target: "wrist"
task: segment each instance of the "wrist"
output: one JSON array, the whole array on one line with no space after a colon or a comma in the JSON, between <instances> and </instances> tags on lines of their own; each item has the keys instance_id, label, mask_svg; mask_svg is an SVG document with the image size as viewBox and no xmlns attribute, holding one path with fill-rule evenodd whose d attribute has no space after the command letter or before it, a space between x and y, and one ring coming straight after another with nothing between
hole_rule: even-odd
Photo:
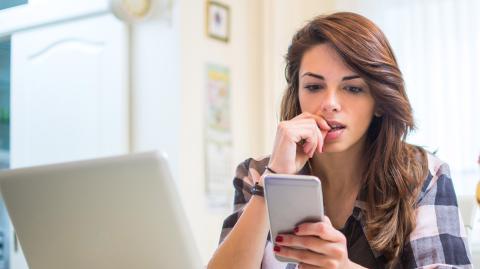
<instances>
[{"instance_id":1,"label":"wrist","mask_svg":"<svg viewBox=\"0 0 480 269\"><path fill-rule=\"evenodd\" d=\"M277 170L272 169L268 164L265 168L265 172L267 172L267 174L279 174L275 171Z\"/></svg>"},{"instance_id":2,"label":"wrist","mask_svg":"<svg viewBox=\"0 0 480 269\"><path fill-rule=\"evenodd\" d=\"M265 172L269 173L270 174L282 174L284 173L282 167L283 166L279 166L272 161L270 161L265 167Z\"/></svg>"},{"instance_id":3,"label":"wrist","mask_svg":"<svg viewBox=\"0 0 480 269\"><path fill-rule=\"evenodd\" d=\"M274 171L275 174L292 174L296 173L296 168L295 163L289 164L289 162L281 161L270 160L267 166L270 170L270 171Z\"/></svg>"},{"instance_id":4,"label":"wrist","mask_svg":"<svg viewBox=\"0 0 480 269\"><path fill-rule=\"evenodd\" d=\"M265 197L264 196L264 190L263 186L260 185L259 182L255 182L254 186L251 189L251 194L255 196Z\"/></svg>"},{"instance_id":5,"label":"wrist","mask_svg":"<svg viewBox=\"0 0 480 269\"><path fill-rule=\"evenodd\" d=\"M263 190L264 184L264 179L266 175L271 174L277 174L277 173L274 169L270 168L267 164L263 173L259 178L258 181L254 182L254 185L251 190L252 195L264 196L264 188Z\"/></svg>"}]
</instances>

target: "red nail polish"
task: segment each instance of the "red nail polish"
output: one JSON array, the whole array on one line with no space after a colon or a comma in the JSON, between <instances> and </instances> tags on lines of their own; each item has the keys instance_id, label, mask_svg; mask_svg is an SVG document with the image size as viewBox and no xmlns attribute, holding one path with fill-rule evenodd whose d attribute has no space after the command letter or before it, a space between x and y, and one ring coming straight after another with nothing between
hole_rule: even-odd
<instances>
[{"instance_id":1,"label":"red nail polish","mask_svg":"<svg viewBox=\"0 0 480 269\"><path fill-rule=\"evenodd\" d=\"M274 252L279 252L280 251L280 247L278 246L274 246L274 250L273 248Z\"/></svg>"},{"instance_id":2,"label":"red nail polish","mask_svg":"<svg viewBox=\"0 0 480 269\"><path fill-rule=\"evenodd\" d=\"M296 227L294 229L294 233L298 233L299 229L300 228Z\"/></svg>"},{"instance_id":3,"label":"red nail polish","mask_svg":"<svg viewBox=\"0 0 480 269\"><path fill-rule=\"evenodd\" d=\"M275 242L283 242L283 237L282 236L278 236L275 238Z\"/></svg>"}]
</instances>

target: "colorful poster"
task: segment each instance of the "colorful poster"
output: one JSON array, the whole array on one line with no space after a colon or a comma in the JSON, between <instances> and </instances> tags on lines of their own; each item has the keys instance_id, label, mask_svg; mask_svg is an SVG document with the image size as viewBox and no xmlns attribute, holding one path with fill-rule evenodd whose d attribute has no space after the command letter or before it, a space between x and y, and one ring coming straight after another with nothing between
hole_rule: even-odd
<instances>
[{"instance_id":1,"label":"colorful poster","mask_svg":"<svg viewBox=\"0 0 480 269\"><path fill-rule=\"evenodd\" d=\"M231 186L233 172L232 161L233 152L232 145L230 93L230 81L228 68L215 65L207 65L206 101L205 138L205 153L206 191L210 207L219 208L226 208L230 206L232 193Z\"/></svg>"}]
</instances>

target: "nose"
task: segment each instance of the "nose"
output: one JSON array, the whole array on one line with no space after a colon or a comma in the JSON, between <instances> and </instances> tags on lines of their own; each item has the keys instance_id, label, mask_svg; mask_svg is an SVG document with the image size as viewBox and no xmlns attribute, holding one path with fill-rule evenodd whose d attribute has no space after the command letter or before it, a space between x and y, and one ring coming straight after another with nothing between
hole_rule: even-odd
<instances>
[{"instance_id":1,"label":"nose","mask_svg":"<svg viewBox=\"0 0 480 269\"><path fill-rule=\"evenodd\" d=\"M325 94L322 99L323 99L322 108L323 112L327 113L331 113L338 112L341 110L341 106L340 106L337 94L335 90L329 90L325 92Z\"/></svg>"}]
</instances>

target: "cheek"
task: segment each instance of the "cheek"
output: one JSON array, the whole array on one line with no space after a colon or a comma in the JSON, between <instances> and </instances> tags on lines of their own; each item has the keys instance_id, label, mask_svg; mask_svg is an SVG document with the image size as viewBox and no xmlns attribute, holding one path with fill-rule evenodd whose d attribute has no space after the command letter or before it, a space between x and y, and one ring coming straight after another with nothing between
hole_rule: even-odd
<instances>
[{"instance_id":1,"label":"cheek","mask_svg":"<svg viewBox=\"0 0 480 269\"><path fill-rule=\"evenodd\" d=\"M304 112L309 110L309 104L307 100L308 100L305 95L303 91L300 90L298 94L298 96L301 112Z\"/></svg>"},{"instance_id":2,"label":"cheek","mask_svg":"<svg viewBox=\"0 0 480 269\"><path fill-rule=\"evenodd\" d=\"M369 127L372 120L374 116L374 106L375 105L370 102L364 102L366 103L361 102L363 103L357 103L356 107L352 113L354 116L354 120L358 128L364 131Z\"/></svg>"}]
</instances>

